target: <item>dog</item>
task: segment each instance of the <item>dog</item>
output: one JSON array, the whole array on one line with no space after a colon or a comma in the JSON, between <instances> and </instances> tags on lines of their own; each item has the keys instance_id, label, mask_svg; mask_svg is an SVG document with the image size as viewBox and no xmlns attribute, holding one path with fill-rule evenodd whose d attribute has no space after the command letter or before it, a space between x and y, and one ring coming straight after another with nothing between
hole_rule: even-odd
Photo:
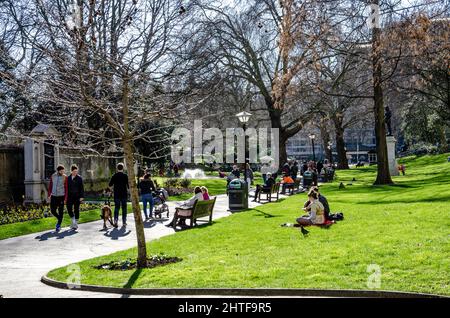
<instances>
[{"instance_id":1,"label":"dog","mask_svg":"<svg viewBox=\"0 0 450 318\"><path fill-rule=\"evenodd\" d=\"M112 215L112 211L111 207L107 204L106 204L102 207L101 212L101 217L104 223L103 228L103 230L107 230L106 222L109 221L109 222L113 227L117 227L116 226L113 222Z\"/></svg>"}]
</instances>

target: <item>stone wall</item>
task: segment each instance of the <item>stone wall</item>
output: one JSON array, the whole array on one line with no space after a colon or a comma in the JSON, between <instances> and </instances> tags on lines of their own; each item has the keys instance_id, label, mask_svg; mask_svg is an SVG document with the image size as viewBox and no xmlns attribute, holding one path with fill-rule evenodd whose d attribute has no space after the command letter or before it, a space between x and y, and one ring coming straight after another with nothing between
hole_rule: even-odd
<instances>
[{"instance_id":1,"label":"stone wall","mask_svg":"<svg viewBox=\"0 0 450 318\"><path fill-rule=\"evenodd\" d=\"M104 190L107 186L111 176L115 171L116 164L121 160L102 157L94 154L87 154L73 149L59 148L59 161L54 163L56 165L60 163L64 165L66 169L66 174L70 174L70 168L72 164L76 164L79 168L79 172L85 182L85 187L86 191L93 191L95 192ZM25 170L24 147L15 145L0 145L0 201L12 201L21 202L25 194ZM41 202L47 195L48 179L42 182L40 198L36 198L36 202Z\"/></svg>"},{"instance_id":2,"label":"stone wall","mask_svg":"<svg viewBox=\"0 0 450 318\"><path fill-rule=\"evenodd\" d=\"M79 174L83 177L85 184L85 191L100 191L105 189L108 185L111 176L115 171L116 164L122 160L117 159L101 157L95 154L91 154L72 149L60 148L59 151L59 162L65 166L67 175L70 174L70 168L72 164L76 164L79 169Z\"/></svg>"},{"instance_id":3,"label":"stone wall","mask_svg":"<svg viewBox=\"0 0 450 318\"><path fill-rule=\"evenodd\" d=\"M25 194L24 179L24 151L23 146L11 145L0 145L0 201L21 201L24 194Z\"/></svg>"}]
</instances>

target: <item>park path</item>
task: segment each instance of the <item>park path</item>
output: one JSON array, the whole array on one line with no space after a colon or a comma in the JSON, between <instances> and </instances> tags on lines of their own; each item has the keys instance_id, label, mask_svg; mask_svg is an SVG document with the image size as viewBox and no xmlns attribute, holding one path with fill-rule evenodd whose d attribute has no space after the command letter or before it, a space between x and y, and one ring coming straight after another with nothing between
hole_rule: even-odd
<instances>
[{"instance_id":1,"label":"park path","mask_svg":"<svg viewBox=\"0 0 450 318\"><path fill-rule=\"evenodd\" d=\"M101 220L88 223L80 224L77 233L64 227L58 235L52 230L31 234L4 240L0 240L0 295L6 298L15 297L121 297L121 295L115 294L94 293L75 290L64 290L50 287L40 282L40 278L48 272L53 269L84 260L131 248L136 246L136 239L133 215L129 212L127 228L110 229L106 232L101 231L103 224ZM150 241L176 232L172 229L165 226L172 217L177 202L169 202L170 214L169 219L158 220L145 225L145 232L146 240ZM226 195L218 195L212 219L216 219L232 215L228 210L228 199ZM261 205L255 202L248 202L251 208Z\"/></svg>"}]
</instances>

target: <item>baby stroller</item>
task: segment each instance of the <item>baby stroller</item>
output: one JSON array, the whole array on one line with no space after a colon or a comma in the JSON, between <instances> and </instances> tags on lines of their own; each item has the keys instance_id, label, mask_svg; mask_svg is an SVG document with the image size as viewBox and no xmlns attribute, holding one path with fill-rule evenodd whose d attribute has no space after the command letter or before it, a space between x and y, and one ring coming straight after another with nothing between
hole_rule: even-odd
<instances>
[{"instance_id":1,"label":"baby stroller","mask_svg":"<svg viewBox=\"0 0 450 318\"><path fill-rule=\"evenodd\" d=\"M169 217L169 208L166 202L168 200L169 196L167 191L163 188L158 188L155 193L154 191L153 193L154 207L154 212L155 218L161 218L163 213L167 213L167 217Z\"/></svg>"}]
</instances>

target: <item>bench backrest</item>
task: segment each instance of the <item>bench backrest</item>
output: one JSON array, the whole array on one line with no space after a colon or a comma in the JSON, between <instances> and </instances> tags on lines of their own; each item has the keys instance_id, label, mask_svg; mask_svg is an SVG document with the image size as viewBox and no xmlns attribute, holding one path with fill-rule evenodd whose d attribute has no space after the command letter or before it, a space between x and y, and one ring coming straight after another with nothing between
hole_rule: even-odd
<instances>
[{"instance_id":1,"label":"bench backrest","mask_svg":"<svg viewBox=\"0 0 450 318\"><path fill-rule=\"evenodd\" d=\"M196 202L194 207L193 216L194 219L197 218L211 215L215 204L216 198L215 196L214 199L209 200L197 201Z\"/></svg>"},{"instance_id":2,"label":"bench backrest","mask_svg":"<svg viewBox=\"0 0 450 318\"><path fill-rule=\"evenodd\" d=\"M272 188L271 192L273 193L277 193L279 191L280 183L275 183L272 187Z\"/></svg>"}]
</instances>

